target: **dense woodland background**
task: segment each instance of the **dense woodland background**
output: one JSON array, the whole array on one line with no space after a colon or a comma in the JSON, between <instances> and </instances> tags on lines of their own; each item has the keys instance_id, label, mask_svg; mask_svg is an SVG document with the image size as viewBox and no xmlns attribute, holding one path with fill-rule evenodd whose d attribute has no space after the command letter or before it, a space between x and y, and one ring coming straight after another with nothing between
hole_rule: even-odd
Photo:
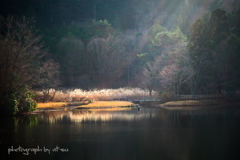
<instances>
[{"instance_id":1,"label":"dense woodland background","mask_svg":"<svg viewBox=\"0 0 240 160\"><path fill-rule=\"evenodd\" d=\"M26 105L33 106L32 95L29 89L47 90L51 88L79 88L87 90L94 89L128 87L148 88L149 92L156 90L161 94L166 93L170 95L185 94L202 94L230 92L234 92L240 89L240 0L234 0L113 0L27 0L23 1L13 0L5 0L0 6L1 19L0 24L0 46L0 94L2 106L13 106L13 111L23 110Z\"/></svg>"}]
</instances>

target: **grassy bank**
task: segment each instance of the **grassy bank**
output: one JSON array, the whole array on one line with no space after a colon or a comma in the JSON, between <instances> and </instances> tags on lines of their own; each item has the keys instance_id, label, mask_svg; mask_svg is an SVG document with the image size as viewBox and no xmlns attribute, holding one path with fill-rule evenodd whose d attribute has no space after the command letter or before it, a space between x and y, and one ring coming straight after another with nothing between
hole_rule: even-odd
<instances>
[{"instance_id":1,"label":"grassy bank","mask_svg":"<svg viewBox=\"0 0 240 160\"><path fill-rule=\"evenodd\" d=\"M92 103L90 103L86 105L82 105L75 108L76 109L97 109L112 108L127 107L135 107L135 104L131 103L132 102L120 101L95 101Z\"/></svg>"},{"instance_id":2,"label":"grassy bank","mask_svg":"<svg viewBox=\"0 0 240 160\"><path fill-rule=\"evenodd\" d=\"M135 107L135 104L131 103L132 102L120 101L95 101L91 103L89 103L87 101L83 102L54 102L42 103L38 103L37 111L38 110L58 110L65 109L71 106L78 106L73 108L80 109L103 109L110 108L127 107Z\"/></svg>"},{"instance_id":3,"label":"grassy bank","mask_svg":"<svg viewBox=\"0 0 240 160\"><path fill-rule=\"evenodd\" d=\"M74 106L78 106L88 104L87 100L86 102L54 102L42 103L38 103L37 110L41 110L56 109L65 109L67 107Z\"/></svg>"},{"instance_id":4,"label":"grassy bank","mask_svg":"<svg viewBox=\"0 0 240 160\"><path fill-rule=\"evenodd\" d=\"M227 99L219 99L215 100L193 100L177 101L172 101L162 104L164 107L168 107L183 106L200 106L217 105L228 105L239 104L239 101Z\"/></svg>"}]
</instances>

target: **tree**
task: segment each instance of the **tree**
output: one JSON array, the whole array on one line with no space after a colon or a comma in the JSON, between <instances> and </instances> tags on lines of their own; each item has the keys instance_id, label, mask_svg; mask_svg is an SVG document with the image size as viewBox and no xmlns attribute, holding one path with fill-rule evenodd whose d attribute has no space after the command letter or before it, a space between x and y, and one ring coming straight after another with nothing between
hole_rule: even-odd
<instances>
[{"instance_id":1,"label":"tree","mask_svg":"<svg viewBox=\"0 0 240 160\"><path fill-rule=\"evenodd\" d=\"M237 37L240 37L240 6L227 15L228 17L228 21L231 33L235 34Z\"/></svg>"},{"instance_id":2,"label":"tree","mask_svg":"<svg viewBox=\"0 0 240 160\"><path fill-rule=\"evenodd\" d=\"M94 75L95 79L99 82L102 87L111 86L114 80L121 75L122 75L122 70L125 66L126 64L126 60L125 58L126 56L124 52L124 48L121 41L118 37L114 37L110 35L106 39L102 38L95 38L91 40L90 41L87 45L88 57L89 55L90 62L89 67L91 68L91 72L90 70L92 76Z\"/></svg>"},{"instance_id":3,"label":"tree","mask_svg":"<svg viewBox=\"0 0 240 160\"><path fill-rule=\"evenodd\" d=\"M193 74L192 72L192 68L190 65L190 59L188 51L186 49L186 43L181 43L170 46L169 46L165 49L163 54L162 55L157 57L158 64L161 64L162 66L160 71L162 87L166 87L164 88L172 90L173 95L174 99L179 94L181 86L192 78Z\"/></svg>"},{"instance_id":4,"label":"tree","mask_svg":"<svg viewBox=\"0 0 240 160\"><path fill-rule=\"evenodd\" d=\"M154 22L154 23L151 27L148 32L148 36L149 36L151 40L154 39L155 35L160 32L162 31L162 26L161 28L160 22L157 18Z\"/></svg>"},{"instance_id":5,"label":"tree","mask_svg":"<svg viewBox=\"0 0 240 160\"><path fill-rule=\"evenodd\" d=\"M187 38L181 31L178 27L175 30L171 31L163 30L165 31L158 32L155 36L154 40L152 40L152 43L149 48L150 48L150 54L151 52L152 56L154 55L159 55L163 53L164 49L175 44L180 43L186 42Z\"/></svg>"},{"instance_id":6,"label":"tree","mask_svg":"<svg viewBox=\"0 0 240 160\"><path fill-rule=\"evenodd\" d=\"M191 88L192 94L196 94L197 89L200 93L203 88L208 92L210 87L211 91L216 90L220 91L221 89L232 88L231 91L237 83L238 71L236 69L238 65L236 65L239 58L235 53L238 45L238 39L236 35L230 32L230 28L239 22L235 23L234 24L235 18L234 14L229 14L229 21L225 11L218 8L213 11L209 19L209 14L204 15L206 23L201 19L197 19L192 26L189 39L188 48L190 52L192 64L195 73L191 81ZM234 29L231 30L234 31Z\"/></svg>"},{"instance_id":7,"label":"tree","mask_svg":"<svg viewBox=\"0 0 240 160\"><path fill-rule=\"evenodd\" d=\"M201 18L198 18L194 23L192 26L190 33L189 42L187 46L190 52L193 56L196 56L196 53L198 49L204 47L206 43L207 39L207 27L206 25Z\"/></svg>"},{"instance_id":8,"label":"tree","mask_svg":"<svg viewBox=\"0 0 240 160\"><path fill-rule=\"evenodd\" d=\"M31 24L33 21L24 17L19 17L9 16L6 20L2 17L0 17L0 81L0 100L1 106L3 110L10 110L10 114L14 114L18 111L31 110L33 105L36 107L36 103L30 99L33 97L26 87L28 85L29 87L36 83L39 75L39 61L44 53L41 49L41 43L40 45L41 36L37 36L33 31L33 28Z\"/></svg>"},{"instance_id":9,"label":"tree","mask_svg":"<svg viewBox=\"0 0 240 160\"><path fill-rule=\"evenodd\" d=\"M147 63L147 64L143 70L141 78L140 76L139 79L140 77L142 82L141 84L142 86L147 88L149 91L149 95L151 98L153 89L160 85L160 79L159 70L159 66L154 63Z\"/></svg>"},{"instance_id":10,"label":"tree","mask_svg":"<svg viewBox=\"0 0 240 160\"><path fill-rule=\"evenodd\" d=\"M200 92L203 87L207 85L205 84L210 84L211 77L212 77L214 73L213 71L215 67L214 68L214 63L211 63L211 59L209 59L210 52L208 49L204 48L198 48L197 56L193 59L191 56L191 65L193 68L193 77L192 77L190 82L191 94L194 95L196 94L196 90ZM205 83L202 82L206 81L205 82Z\"/></svg>"},{"instance_id":11,"label":"tree","mask_svg":"<svg viewBox=\"0 0 240 160\"><path fill-rule=\"evenodd\" d=\"M210 42L208 46L214 49L217 44L221 43L221 41L225 40L230 34L229 26L228 22L228 18L227 18L225 10L217 9L213 11L212 14L210 21L208 33L209 38L209 42Z\"/></svg>"},{"instance_id":12,"label":"tree","mask_svg":"<svg viewBox=\"0 0 240 160\"><path fill-rule=\"evenodd\" d=\"M154 61L150 63L151 62L147 63L147 64L143 71L143 76L141 77L142 81L142 85L148 88L151 97L151 93L154 88L158 88L166 89L172 92L174 99L178 94L180 90L180 89L183 84L189 81L193 74L192 73L192 69L190 65L190 60L189 55L186 49L186 43L180 43L178 44L170 45L166 47L161 55L156 56Z\"/></svg>"},{"instance_id":13,"label":"tree","mask_svg":"<svg viewBox=\"0 0 240 160\"><path fill-rule=\"evenodd\" d=\"M110 22L109 24L108 21L106 19L97 21L95 20L96 19L92 20L92 25L88 26L87 29L88 33L92 36L90 37L96 37L107 38L109 34L114 34L115 31L113 27L112 29Z\"/></svg>"},{"instance_id":14,"label":"tree","mask_svg":"<svg viewBox=\"0 0 240 160\"><path fill-rule=\"evenodd\" d=\"M44 62L42 67L40 69L40 77L38 83L43 92L44 96L43 102L47 101L48 99L45 99L50 96L50 92L49 94L50 89L54 89L56 91L57 87L59 87L61 84L60 78L59 75L60 75L59 68L59 64L54 62L52 59L50 59L45 62ZM56 93L55 91L53 95L50 99L52 101Z\"/></svg>"},{"instance_id":15,"label":"tree","mask_svg":"<svg viewBox=\"0 0 240 160\"><path fill-rule=\"evenodd\" d=\"M59 42L57 46L58 58L61 65L62 76L64 77L65 86L72 87L79 87L79 85L77 81L77 78L82 74L86 72L85 70L84 70L87 63L87 59L85 54L84 45L82 41L78 38L74 37L71 37L67 38L62 38L60 42Z\"/></svg>"},{"instance_id":16,"label":"tree","mask_svg":"<svg viewBox=\"0 0 240 160\"><path fill-rule=\"evenodd\" d=\"M229 77L233 77L233 79L231 82L231 84L232 88L237 89L239 89L240 87L240 62L239 64L240 58L240 54L239 56L240 48L240 8L238 5L238 7L228 14L228 20L230 28L231 33L229 37L227 39L227 45L229 50L227 51L230 53L229 62L230 66L232 66L231 73L232 71L232 75Z\"/></svg>"}]
</instances>

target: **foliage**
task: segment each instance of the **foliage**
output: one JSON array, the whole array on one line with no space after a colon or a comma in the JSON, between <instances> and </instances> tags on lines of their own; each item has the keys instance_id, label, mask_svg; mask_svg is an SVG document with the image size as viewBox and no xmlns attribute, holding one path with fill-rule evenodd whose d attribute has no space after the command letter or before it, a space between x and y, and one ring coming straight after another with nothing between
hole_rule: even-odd
<instances>
[{"instance_id":1,"label":"foliage","mask_svg":"<svg viewBox=\"0 0 240 160\"><path fill-rule=\"evenodd\" d=\"M1 97L0 101L2 106L3 107L5 107L1 110L3 111L2 115L3 113L6 114L14 115L19 112L18 107L19 103L18 102L16 99L15 95L12 92L12 94L8 96L8 95Z\"/></svg>"},{"instance_id":2,"label":"foliage","mask_svg":"<svg viewBox=\"0 0 240 160\"><path fill-rule=\"evenodd\" d=\"M162 31L162 26L161 28L160 22L157 18L154 22L154 24L153 24L148 32L148 37L149 35L150 39L154 39L155 35L160 32Z\"/></svg>"},{"instance_id":3,"label":"foliage","mask_svg":"<svg viewBox=\"0 0 240 160\"><path fill-rule=\"evenodd\" d=\"M212 12L209 22L205 23L201 18L197 19L192 26L189 39L188 48L190 52L192 64L195 73L196 73L192 80L193 84L198 84L194 87L198 87L199 93L204 88L208 92L210 87L214 91L218 90L218 94L221 90L228 90L232 91L239 87L239 68L238 62L240 59L237 55L239 43L237 33L233 26L238 26L238 16L236 15L237 11L235 9L229 14L227 16L225 11L221 9L217 9Z\"/></svg>"},{"instance_id":4,"label":"foliage","mask_svg":"<svg viewBox=\"0 0 240 160\"><path fill-rule=\"evenodd\" d=\"M196 49L197 51L199 47L200 48L204 46L207 42L206 43L207 28L206 24L203 22L201 18L198 18L194 23L192 26L190 33L189 43L188 44L188 48L191 54L194 54L192 55L196 56Z\"/></svg>"},{"instance_id":5,"label":"foliage","mask_svg":"<svg viewBox=\"0 0 240 160\"><path fill-rule=\"evenodd\" d=\"M26 93L23 89L26 83L30 88L39 87L44 93L44 100L53 100L55 93L50 94L50 88L57 92L56 88L60 86L85 89L130 86L138 86L159 89L167 88L169 93L174 94L192 91L192 94L217 90L234 90L240 87L240 55L240 10L235 2L214 0L195 0L191 1L179 0L168 1L164 0L159 1L155 0L124 0L120 1L114 0L80 0L66 1L68 0L54 1L45 0L37 1L27 0L23 2L13 0L0 6L1 13L6 17L9 13L19 15L31 15L32 19L10 16L6 20L1 16L0 47L0 97L2 98L6 95L4 102L11 104L12 112L16 113L21 103L18 95ZM184 52L179 45L184 43L188 40L187 48ZM27 99L26 105L34 103ZM161 63L156 63L157 58L161 59ZM51 53L44 57L47 50ZM38 28L41 32L36 32ZM155 72L150 72L151 68ZM185 75L189 71L189 76Z\"/></svg>"},{"instance_id":6,"label":"foliage","mask_svg":"<svg viewBox=\"0 0 240 160\"><path fill-rule=\"evenodd\" d=\"M59 43L61 43L61 40L64 38L68 39L69 38L75 37L84 41L88 41L93 35L92 34L91 36L86 27L78 27L74 25L68 25L65 23L55 26L49 29L43 29L41 30L41 34L44 36L43 39L46 48L48 48L51 53L55 56L59 55L58 54L58 52L56 46Z\"/></svg>"},{"instance_id":7,"label":"foliage","mask_svg":"<svg viewBox=\"0 0 240 160\"><path fill-rule=\"evenodd\" d=\"M148 50L146 53L138 55L139 58L143 57L145 62L144 66L148 61L153 61L155 56L157 56L163 54L164 50L169 46L174 45L178 43L181 43L186 42L187 38L181 31L178 27L172 31L165 30L159 29L162 30L162 31L155 33L153 40L152 38L148 46Z\"/></svg>"},{"instance_id":8,"label":"foliage","mask_svg":"<svg viewBox=\"0 0 240 160\"><path fill-rule=\"evenodd\" d=\"M3 113L1 114L6 114L13 115L17 114L19 112L27 112L36 110L37 106L37 102L33 100L34 96L34 94L28 89L27 85L23 86L15 86L14 84L10 86L9 93L8 93L4 96L2 96L0 100Z\"/></svg>"},{"instance_id":9,"label":"foliage","mask_svg":"<svg viewBox=\"0 0 240 160\"><path fill-rule=\"evenodd\" d=\"M187 38L186 37L181 31L178 27L176 29L171 32L172 31L164 31L157 33L154 39L153 44L154 46L158 46L163 47L165 45L171 45L177 43L186 42Z\"/></svg>"},{"instance_id":10,"label":"foliage","mask_svg":"<svg viewBox=\"0 0 240 160\"><path fill-rule=\"evenodd\" d=\"M212 14L210 21L208 32L208 34L209 38L208 38L210 43L209 46L210 47L213 49L215 48L216 44L218 44L229 36L230 34L228 20L227 16L225 11L220 9L217 9L213 11Z\"/></svg>"},{"instance_id":11,"label":"foliage","mask_svg":"<svg viewBox=\"0 0 240 160\"><path fill-rule=\"evenodd\" d=\"M34 99L33 101L34 95L30 90L29 92L27 85L26 87L25 85L24 90L23 92L25 92L21 95L19 109L20 107L20 111L24 111L28 112L36 110L37 106L37 103Z\"/></svg>"},{"instance_id":12,"label":"foliage","mask_svg":"<svg viewBox=\"0 0 240 160\"><path fill-rule=\"evenodd\" d=\"M164 103L170 101L171 99L170 93L166 91L161 91L163 92L159 93L159 96L161 100L161 103Z\"/></svg>"},{"instance_id":13,"label":"foliage","mask_svg":"<svg viewBox=\"0 0 240 160\"><path fill-rule=\"evenodd\" d=\"M61 65L61 69L58 63L59 70L60 68L63 79L64 85L70 87L75 85L77 88L80 84L76 81L79 76L84 73L83 66L87 62L86 55L85 55L83 42L79 39L75 37L70 37L68 38L62 38L60 42L59 42L57 46L58 58L59 56L58 60ZM57 86L55 87L48 87L51 88L56 88ZM57 83L51 83L52 85ZM54 72L57 73L57 70ZM55 67L54 67L55 69L57 68ZM57 65L52 65L55 66Z\"/></svg>"},{"instance_id":14,"label":"foliage","mask_svg":"<svg viewBox=\"0 0 240 160\"><path fill-rule=\"evenodd\" d=\"M114 29L111 26L106 19L97 21L95 19L93 20L91 25L87 27L87 30L91 38L92 37L96 37L107 38L107 37L109 34L113 34L114 33Z\"/></svg>"}]
</instances>

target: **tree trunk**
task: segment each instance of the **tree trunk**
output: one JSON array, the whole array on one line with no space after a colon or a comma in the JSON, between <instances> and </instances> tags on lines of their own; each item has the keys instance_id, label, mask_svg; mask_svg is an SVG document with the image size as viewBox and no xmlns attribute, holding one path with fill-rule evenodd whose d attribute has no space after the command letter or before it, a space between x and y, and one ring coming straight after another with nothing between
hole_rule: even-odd
<instances>
[{"instance_id":1,"label":"tree trunk","mask_svg":"<svg viewBox=\"0 0 240 160\"><path fill-rule=\"evenodd\" d=\"M55 97L56 92L56 90L51 98L52 103L53 101L54 96Z\"/></svg>"},{"instance_id":2,"label":"tree trunk","mask_svg":"<svg viewBox=\"0 0 240 160\"><path fill-rule=\"evenodd\" d=\"M152 89L149 89L149 96L152 97Z\"/></svg>"}]
</instances>

